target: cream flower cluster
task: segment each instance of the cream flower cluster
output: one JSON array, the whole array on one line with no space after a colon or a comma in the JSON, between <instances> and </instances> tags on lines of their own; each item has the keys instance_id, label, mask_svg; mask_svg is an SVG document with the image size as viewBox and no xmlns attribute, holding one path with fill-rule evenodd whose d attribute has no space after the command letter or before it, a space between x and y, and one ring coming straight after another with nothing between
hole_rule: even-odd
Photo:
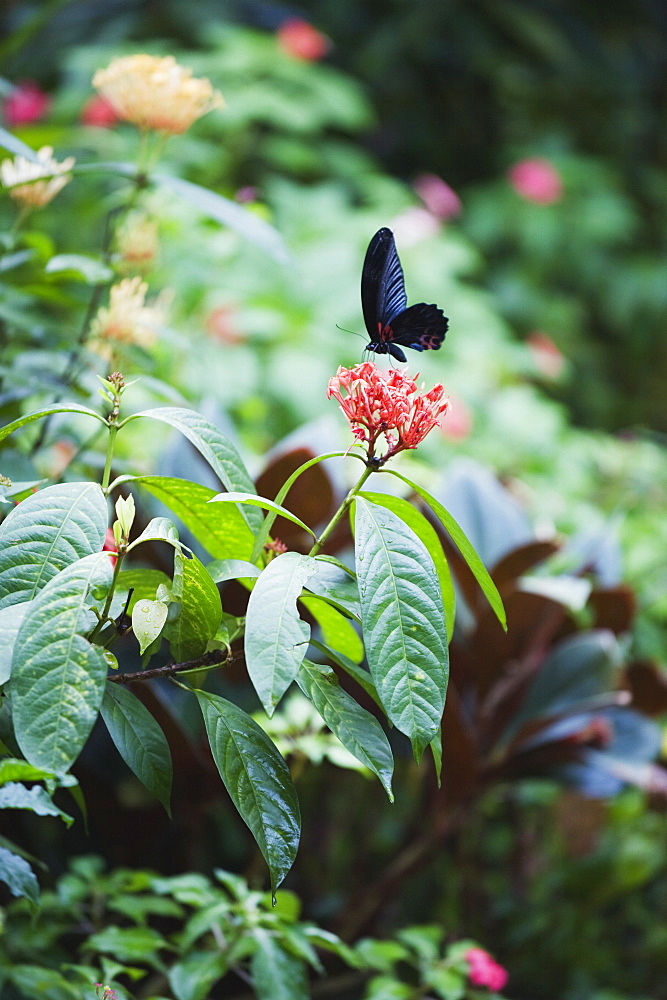
<instances>
[{"instance_id":1,"label":"cream flower cluster","mask_svg":"<svg viewBox=\"0 0 667 1000\"><path fill-rule=\"evenodd\" d=\"M148 349L155 343L158 325L163 321L163 310L158 306L146 306L145 297L149 286L138 277L125 279L110 288L109 305L100 309L91 325L91 338L101 346L111 342L117 344L135 344Z\"/></svg>"},{"instance_id":2,"label":"cream flower cluster","mask_svg":"<svg viewBox=\"0 0 667 1000\"><path fill-rule=\"evenodd\" d=\"M119 117L136 125L142 129L153 129L169 134L180 134L187 130L193 122L211 110L225 106L222 96L205 78L193 78L190 70L180 66L171 55L161 58L143 54L114 59L107 68L97 71L93 78L93 85L114 109Z\"/></svg>"},{"instance_id":3,"label":"cream flower cluster","mask_svg":"<svg viewBox=\"0 0 667 1000\"><path fill-rule=\"evenodd\" d=\"M4 187L8 189L9 196L26 207L41 207L49 203L55 196L71 179L71 172L76 160L71 156L60 162L53 158L53 148L45 145L37 153L38 163L19 155L13 160L4 160L0 166L0 178Z\"/></svg>"}]
</instances>

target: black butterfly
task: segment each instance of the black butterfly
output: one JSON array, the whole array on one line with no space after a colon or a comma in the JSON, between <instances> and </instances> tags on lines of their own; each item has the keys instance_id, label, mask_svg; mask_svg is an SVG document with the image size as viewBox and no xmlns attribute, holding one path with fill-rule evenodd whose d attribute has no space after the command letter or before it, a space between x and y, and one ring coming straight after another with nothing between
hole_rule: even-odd
<instances>
[{"instance_id":1,"label":"black butterfly","mask_svg":"<svg viewBox=\"0 0 667 1000\"><path fill-rule=\"evenodd\" d=\"M401 362L406 362L406 357L399 345L419 351L440 349L449 324L441 309L434 304L419 303L408 307L403 272L397 252L393 234L388 228L382 228L373 237L367 250L362 271L361 290L362 306L365 324L371 340L365 349L380 354L389 354Z\"/></svg>"}]
</instances>

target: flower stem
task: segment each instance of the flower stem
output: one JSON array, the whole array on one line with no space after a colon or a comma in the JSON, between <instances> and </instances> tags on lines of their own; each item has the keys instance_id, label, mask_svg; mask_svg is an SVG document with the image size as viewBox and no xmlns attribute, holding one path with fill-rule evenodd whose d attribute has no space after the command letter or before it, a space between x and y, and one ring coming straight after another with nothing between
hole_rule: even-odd
<instances>
[{"instance_id":1,"label":"flower stem","mask_svg":"<svg viewBox=\"0 0 667 1000\"><path fill-rule=\"evenodd\" d=\"M341 519L345 514L369 477L372 473L377 471L377 465L368 465L364 470L360 478L354 487L350 490L339 508L321 534L316 540L308 555L315 556L320 550Z\"/></svg>"}]
</instances>

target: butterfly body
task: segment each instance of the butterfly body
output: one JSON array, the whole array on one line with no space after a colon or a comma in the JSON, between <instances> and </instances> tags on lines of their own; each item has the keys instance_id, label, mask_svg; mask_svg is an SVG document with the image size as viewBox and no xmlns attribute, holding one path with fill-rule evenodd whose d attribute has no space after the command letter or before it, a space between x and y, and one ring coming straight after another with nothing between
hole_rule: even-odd
<instances>
[{"instance_id":1,"label":"butterfly body","mask_svg":"<svg viewBox=\"0 0 667 1000\"><path fill-rule=\"evenodd\" d=\"M365 349L378 354L389 354L401 362L406 362L406 356L401 348L406 347L419 351L440 349L448 327L448 320L436 304L419 303L408 307L403 272L396 249L393 233L387 228L381 228L372 239L366 254L362 271L361 292L363 314L370 341Z\"/></svg>"}]
</instances>

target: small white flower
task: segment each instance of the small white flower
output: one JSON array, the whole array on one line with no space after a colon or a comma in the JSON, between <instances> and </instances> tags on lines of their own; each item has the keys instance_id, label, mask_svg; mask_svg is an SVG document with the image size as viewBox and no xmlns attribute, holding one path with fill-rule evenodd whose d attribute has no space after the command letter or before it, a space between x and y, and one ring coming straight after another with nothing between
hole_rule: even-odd
<instances>
[{"instance_id":1,"label":"small white flower","mask_svg":"<svg viewBox=\"0 0 667 1000\"><path fill-rule=\"evenodd\" d=\"M18 154L14 160L4 160L0 166L0 179L11 197L23 205L31 207L41 207L49 203L55 196L71 179L71 172L76 160L70 156L60 163L53 158L53 147L45 146L36 153L39 162L31 161Z\"/></svg>"}]
</instances>

